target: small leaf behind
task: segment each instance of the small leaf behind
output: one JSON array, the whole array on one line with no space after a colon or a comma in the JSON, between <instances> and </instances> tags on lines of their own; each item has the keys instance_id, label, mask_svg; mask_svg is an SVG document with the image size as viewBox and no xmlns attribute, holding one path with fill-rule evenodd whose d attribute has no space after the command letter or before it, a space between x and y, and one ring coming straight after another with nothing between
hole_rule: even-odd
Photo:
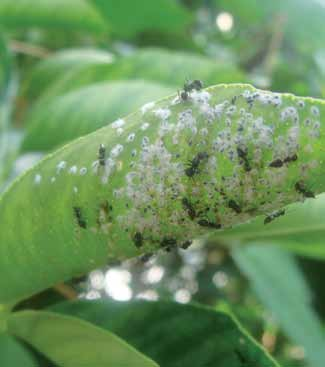
<instances>
[{"instance_id":1,"label":"small leaf behind","mask_svg":"<svg viewBox=\"0 0 325 367\"><path fill-rule=\"evenodd\" d=\"M60 366L68 367L110 366L122 367L126 366L143 367L157 367L158 365L134 349L121 339L110 332L87 322L70 316L65 316L50 312L26 311L21 311L11 315L8 320L8 331L12 334L22 339Z\"/></svg>"},{"instance_id":2,"label":"small leaf behind","mask_svg":"<svg viewBox=\"0 0 325 367\"><path fill-rule=\"evenodd\" d=\"M308 287L292 255L279 248L270 246L262 247L257 245L235 249L233 256L239 266L251 282L253 288L265 306L269 308L284 330L295 343L304 347L306 353L306 357L313 367L323 367L325 359L325 335L322 329L321 324L311 306L311 299Z\"/></svg>"},{"instance_id":3,"label":"small leaf behind","mask_svg":"<svg viewBox=\"0 0 325 367\"><path fill-rule=\"evenodd\" d=\"M4 334L0 334L0 367L37 367L38 365L37 361L33 356L31 352L12 336L2 333Z\"/></svg>"},{"instance_id":4,"label":"small leaf behind","mask_svg":"<svg viewBox=\"0 0 325 367\"><path fill-rule=\"evenodd\" d=\"M183 305L171 302L151 302L141 301L122 303L104 300L91 302L85 301L78 301L70 303L65 303L54 306L55 311L77 316L115 333L126 340L132 345L158 362L161 366L172 367L195 366L241 367L272 367L279 366L267 354L262 348L258 346L228 314L205 307L190 305Z\"/></svg>"}]
</instances>

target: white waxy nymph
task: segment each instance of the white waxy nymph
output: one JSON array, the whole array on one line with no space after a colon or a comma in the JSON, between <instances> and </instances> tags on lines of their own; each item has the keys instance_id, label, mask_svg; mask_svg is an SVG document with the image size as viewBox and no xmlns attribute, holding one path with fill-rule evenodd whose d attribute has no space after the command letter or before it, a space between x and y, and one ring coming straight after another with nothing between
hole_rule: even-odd
<instances>
[{"instance_id":1,"label":"white waxy nymph","mask_svg":"<svg viewBox=\"0 0 325 367\"><path fill-rule=\"evenodd\" d=\"M77 166L75 165L73 166L71 166L69 170L69 173L72 174L76 174L78 170Z\"/></svg>"},{"instance_id":2,"label":"white waxy nymph","mask_svg":"<svg viewBox=\"0 0 325 367\"><path fill-rule=\"evenodd\" d=\"M111 124L111 126L113 129L117 129L123 127L125 124L125 120L121 119L119 119L115 121Z\"/></svg>"},{"instance_id":3,"label":"white waxy nymph","mask_svg":"<svg viewBox=\"0 0 325 367\"><path fill-rule=\"evenodd\" d=\"M36 174L34 178L34 182L37 186L38 185L41 183L42 177L40 174Z\"/></svg>"},{"instance_id":4,"label":"white waxy nymph","mask_svg":"<svg viewBox=\"0 0 325 367\"><path fill-rule=\"evenodd\" d=\"M155 103L154 102L150 102L145 104L141 107L141 111L143 115L144 114L155 106Z\"/></svg>"}]
</instances>

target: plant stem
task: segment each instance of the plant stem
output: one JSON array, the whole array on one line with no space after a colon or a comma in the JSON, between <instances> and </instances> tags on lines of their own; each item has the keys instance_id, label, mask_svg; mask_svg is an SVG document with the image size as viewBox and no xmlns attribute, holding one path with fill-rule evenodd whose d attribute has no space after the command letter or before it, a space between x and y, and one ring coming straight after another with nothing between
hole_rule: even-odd
<instances>
[{"instance_id":1,"label":"plant stem","mask_svg":"<svg viewBox=\"0 0 325 367\"><path fill-rule=\"evenodd\" d=\"M63 283L62 283L55 285L53 288L60 294L65 298L69 300L73 300L78 298L78 293L71 287Z\"/></svg>"},{"instance_id":2,"label":"plant stem","mask_svg":"<svg viewBox=\"0 0 325 367\"><path fill-rule=\"evenodd\" d=\"M50 51L42 47L33 45L23 42L15 40L11 40L10 43L10 48L13 52L18 53L20 53L39 58L44 58L50 55Z\"/></svg>"}]
</instances>

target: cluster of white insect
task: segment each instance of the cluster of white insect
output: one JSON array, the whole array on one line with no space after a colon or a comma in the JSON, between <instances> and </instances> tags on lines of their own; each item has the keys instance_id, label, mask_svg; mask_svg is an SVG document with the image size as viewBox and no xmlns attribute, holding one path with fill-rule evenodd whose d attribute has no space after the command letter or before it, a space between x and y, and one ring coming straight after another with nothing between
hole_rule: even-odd
<instances>
[{"instance_id":1,"label":"cluster of white insect","mask_svg":"<svg viewBox=\"0 0 325 367\"><path fill-rule=\"evenodd\" d=\"M56 174L52 175L51 182L64 171L70 175L97 175L103 184L109 184L115 175L124 175L124 184L119 187L109 187L108 194L118 207L123 207L113 221L133 238L137 245L157 243L163 246L170 246L202 233L208 228L225 228L256 215L270 213L299 198L312 197L312 188L306 186L305 182L313 169L317 168L318 162L310 158L316 142L320 135L320 112L318 106L307 104L303 99L283 98L279 94L233 87L226 90L227 98L223 98L216 93L212 95L206 90L193 90L186 93L186 99L179 96L168 102L164 101L158 104L148 103L141 108L141 119L138 129L128 127L128 122L120 118L111 124L111 128L117 135L118 144L108 147L103 143L98 149L97 158L88 166L81 167L62 161L56 164ZM42 178L38 172L33 183L40 185ZM78 189L74 185L73 191L78 194Z\"/></svg>"}]
</instances>

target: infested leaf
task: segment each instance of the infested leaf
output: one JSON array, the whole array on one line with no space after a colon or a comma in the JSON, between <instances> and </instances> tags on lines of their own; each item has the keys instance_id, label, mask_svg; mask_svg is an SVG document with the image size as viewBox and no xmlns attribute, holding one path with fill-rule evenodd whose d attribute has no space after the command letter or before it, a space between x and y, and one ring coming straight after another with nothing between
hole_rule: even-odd
<instances>
[{"instance_id":1,"label":"infested leaf","mask_svg":"<svg viewBox=\"0 0 325 367\"><path fill-rule=\"evenodd\" d=\"M176 95L144 106L138 111L68 145L47 157L13 184L0 200L0 267L4 274L0 281L0 302L17 301L61 281L86 272L107 262L120 260L171 247L188 245L191 240L220 229L226 233L227 229L264 213L273 211L324 191L323 168L321 145L323 128L320 121L324 113L324 102L320 100L283 95L257 90L247 85L236 84L215 86L204 90L192 90L181 97ZM23 198L31 197L31 204L27 206ZM281 159L281 166L272 163Z\"/></svg>"}]
</instances>

